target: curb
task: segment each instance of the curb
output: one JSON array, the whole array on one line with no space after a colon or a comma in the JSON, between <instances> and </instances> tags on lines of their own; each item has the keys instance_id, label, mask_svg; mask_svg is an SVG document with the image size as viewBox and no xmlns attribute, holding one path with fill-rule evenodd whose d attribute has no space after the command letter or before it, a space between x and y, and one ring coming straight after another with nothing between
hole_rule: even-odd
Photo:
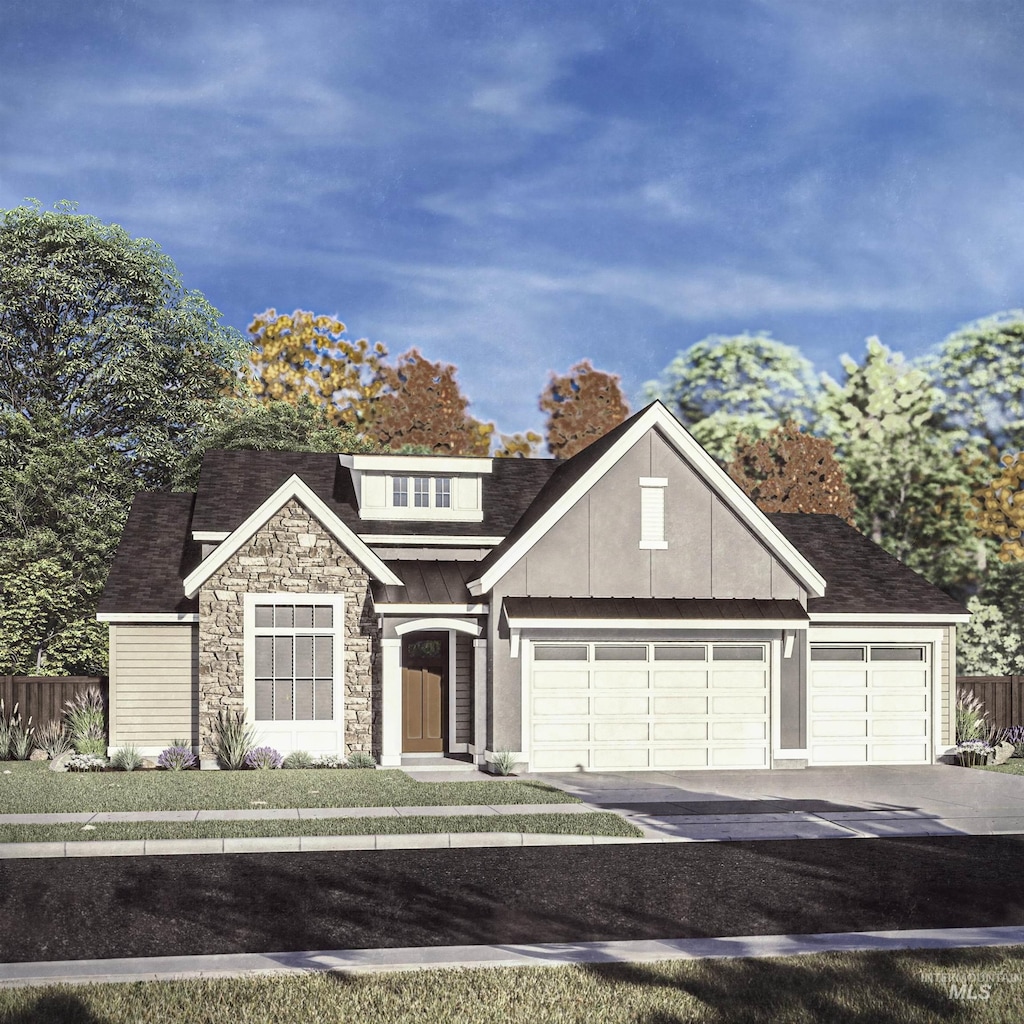
<instances>
[{"instance_id":1,"label":"curb","mask_svg":"<svg viewBox=\"0 0 1024 1024\"><path fill-rule=\"evenodd\" d=\"M1024 944L1024 927L1006 927L755 936L523 945L485 945L259 953L0 964L0 989L59 984L118 983L196 979L209 980L259 976L281 977L325 973L344 975L451 968L544 967L609 963L644 963L713 958L751 958L808 955L817 953L994 947Z\"/></svg>"}]
</instances>

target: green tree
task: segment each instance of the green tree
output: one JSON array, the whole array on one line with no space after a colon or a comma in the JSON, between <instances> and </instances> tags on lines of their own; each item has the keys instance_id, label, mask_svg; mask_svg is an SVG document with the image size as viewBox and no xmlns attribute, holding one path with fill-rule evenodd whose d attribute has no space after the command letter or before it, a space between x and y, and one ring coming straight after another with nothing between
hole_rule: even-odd
<instances>
[{"instance_id":1,"label":"green tree","mask_svg":"<svg viewBox=\"0 0 1024 1024\"><path fill-rule=\"evenodd\" d=\"M220 396L235 389L245 348L241 334L219 324L219 314L199 292L185 290L172 260L152 240L132 238L124 229L75 212L70 203L48 212L34 204L0 212L0 409L32 421L56 416L63 433L74 439L104 439L120 452L131 475L145 486L160 488L170 484L176 462L210 421Z\"/></svg>"},{"instance_id":2,"label":"green tree","mask_svg":"<svg viewBox=\"0 0 1024 1024\"><path fill-rule=\"evenodd\" d=\"M733 336L711 335L676 356L662 372L660 379L644 384L645 396L660 400L674 412L692 434L718 460L725 463L731 457L735 440L741 433L756 440L784 422L792 421L802 428L813 426L819 388L810 362L795 348L773 339L767 333L745 334Z\"/></svg>"},{"instance_id":3,"label":"green tree","mask_svg":"<svg viewBox=\"0 0 1024 1024\"><path fill-rule=\"evenodd\" d=\"M1019 674L1024 672L1024 644L1018 624L1010 622L998 606L984 603L976 596L971 596L966 604L971 616L970 622L958 628L956 651L958 673L966 675L1000 675Z\"/></svg>"},{"instance_id":4,"label":"green tree","mask_svg":"<svg viewBox=\"0 0 1024 1024\"><path fill-rule=\"evenodd\" d=\"M594 368L589 360L583 360L570 368L567 374L560 376L552 372L547 386L540 398L539 407L546 415L546 443L550 453L557 458L570 458L625 420L629 413L629 408L622 394L620 377Z\"/></svg>"},{"instance_id":5,"label":"green tree","mask_svg":"<svg viewBox=\"0 0 1024 1024\"><path fill-rule=\"evenodd\" d=\"M986 462L964 431L945 429L940 412L942 396L925 371L906 362L875 338L869 338L863 363L844 356L845 381L840 384L825 375L820 427L832 441L857 503L854 520L858 528L894 555L938 585L953 588L973 585L984 563L984 552L965 517Z\"/></svg>"},{"instance_id":6,"label":"green tree","mask_svg":"<svg viewBox=\"0 0 1024 1024\"><path fill-rule=\"evenodd\" d=\"M286 401L292 403L307 399L322 407L335 423L364 426L372 419L376 400L384 388L383 361L388 352L382 343L371 344L366 338L353 341L344 337L347 327L334 317L298 310L291 314L277 314L274 308L256 316L248 329L253 338L253 349L250 359L253 394L267 401Z\"/></svg>"},{"instance_id":7,"label":"green tree","mask_svg":"<svg viewBox=\"0 0 1024 1024\"><path fill-rule=\"evenodd\" d=\"M737 440L733 458L726 468L729 475L764 512L797 512L835 515L852 524L855 500L840 465L835 457L833 443L827 439L810 436L790 420L755 442L742 435Z\"/></svg>"},{"instance_id":8,"label":"green tree","mask_svg":"<svg viewBox=\"0 0 1024 1024\"><path fill-rule=\"evenodd\" d=\"M1018 451L1024 449L1024 309L994 315L969 324L947 337L928 366L945 395L943 406L948 421L991 446L994 455L1007 450Z\"/></svg>"},{"instance_id":9,"label":"green tree","mask_svg":"<svg viewBox=\"0 0 1024 1024\"><path fill-rule=\"evenodd\" d=\"M469 401L462 393L456 378L457 369L454 365L430 362L414 349L401 355L394 366L383 366L380 372L383 385L382 394L376 399L368 432L391 450L410 450L409 446L421 446L436 454L487 456L494 425L477 420L468 414Z\"/></svg>"},{"instance_id":10,"label":"green tree","mask_svg":"<svg viewBox=\"0 0 1024 1024\"><path fill-rule=\"evenodd\" d=\"M386 450L373 440L362 435L351 425L336 425L322 406L305 396L294 402L235 399L223 402L220 422L202 438L200 443L179 466L174 489L188 491L197 489L202 459L207 451L215 449L237 449L353 453L377 453Z\"/></svg>"}]
</instances>

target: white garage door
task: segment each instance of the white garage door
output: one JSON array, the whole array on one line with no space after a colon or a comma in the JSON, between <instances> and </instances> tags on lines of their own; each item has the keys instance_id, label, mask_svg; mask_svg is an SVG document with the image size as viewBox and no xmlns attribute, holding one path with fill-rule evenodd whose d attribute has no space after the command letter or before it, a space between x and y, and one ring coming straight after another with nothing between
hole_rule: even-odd
<instances>
[{"instance_id":1,"label":"white garage door","mask_svg":"<svg viewBox=\"0 0 1024 1024\"><path fill-rule=\"evenodd\" d=\"M535 770L595 769L766 768L769 764L769 645L764 643L729 644L537 643L533 648L530 699L531 766Z\"/></svg>"},{"instance_id":2,"label":"white garage door","mask_svg":"<svg viewBox=\"0 0 1024 1024\"><path fill-rule=\"evenodd\" d=\"M813 764L918 764L930 762L931 701L930 644L911 645L812 644L809 689L809 762Z\"/></svg>"}]
</instances>

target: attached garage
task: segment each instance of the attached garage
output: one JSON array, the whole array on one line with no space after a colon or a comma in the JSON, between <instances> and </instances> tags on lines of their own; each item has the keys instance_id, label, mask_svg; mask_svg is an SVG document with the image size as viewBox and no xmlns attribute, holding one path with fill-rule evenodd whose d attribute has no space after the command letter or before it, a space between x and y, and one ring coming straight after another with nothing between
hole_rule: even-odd
<instances>
[{"instance_id":1,"label":"attached garage","mask_svg":"<svg viewBox=\"0 0 1024 1024\"><path fill-rule=\"evenodd\" d=\"M932 643L857 643L837 642L810 644L808 762L815 765L926 764L931 762L933 703Z\"/></svg>"},{"instance_id":2,"label":"attached garage","mask_svg":"<svg viewBox=\"0 0 1024 1024\"><path fill-rule=\"evenodd\" d=\"M770 646L769 642L704 643L540 642L533 644L529 683L529 733L532 770L764 768L770 767Z\"/></svg>"}]
</instances>

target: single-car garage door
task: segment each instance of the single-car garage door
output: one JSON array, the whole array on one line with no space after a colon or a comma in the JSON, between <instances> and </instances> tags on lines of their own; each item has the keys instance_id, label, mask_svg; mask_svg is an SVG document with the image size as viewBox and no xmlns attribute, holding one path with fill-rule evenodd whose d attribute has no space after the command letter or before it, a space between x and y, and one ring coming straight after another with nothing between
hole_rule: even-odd
<instances>
[{"instance_id":1,"label":"single-car garage door","mask_svg":"<svg viewBox=\"0 0 1024 1024\"><path fill-rule=\"evenodd\" d=\"M818 765L877 764L921 764L930 762L931 705L930 644L811 644L809 691L809 763Z\"/></svg>"},{"instance_id":2,"label":"single-car garage door","mask_svg":"<svg viewBox=\"0 0 1024 1024\"><path fill-rule=\"evenodd\" d=\"M534 643L530 691L531 767L535 770L597 769L767 768L769 764L770 644L764 643L665 644L661 643Z\"/></svg>"}]
</instances>

